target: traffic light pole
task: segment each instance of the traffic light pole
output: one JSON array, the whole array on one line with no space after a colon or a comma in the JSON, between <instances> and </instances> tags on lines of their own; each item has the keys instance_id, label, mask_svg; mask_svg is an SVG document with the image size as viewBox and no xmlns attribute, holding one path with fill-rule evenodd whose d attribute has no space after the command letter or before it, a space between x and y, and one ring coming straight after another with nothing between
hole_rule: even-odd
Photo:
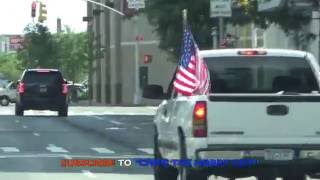
<instances>
[{"instance_id":1,"label":"traffic light pole","mask_svg":"<svg viewBox=\"0 0 320 180\"><path fill-rule=\"evenodd\" d=\"M134 80L135 84L135 91L134 100L134 104L136 104L136 105L141 103L141 94L140 90L139 73L139 52L140 54L139 46L139 42L140 40L138 36L139 36L138 21L138 16L135 16L134 19L134 32L136 37L135 48L135 62L134 66L135 78Z\"/></svg>"}]
</instances>

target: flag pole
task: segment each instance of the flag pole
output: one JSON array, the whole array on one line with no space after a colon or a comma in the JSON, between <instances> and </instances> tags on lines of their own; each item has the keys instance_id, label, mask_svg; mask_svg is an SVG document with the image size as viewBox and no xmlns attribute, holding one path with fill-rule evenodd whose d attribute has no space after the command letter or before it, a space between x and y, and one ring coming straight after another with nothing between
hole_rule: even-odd
<instances>
[{"instance_id":1,"label":"flag pole","mask_svg":"<svg viewBox=\"0 0 320 180\"><path fill-rule=\"evenodd\" d=\"M184 30L187 26L187 11L188 13L187 9L183 9L182 12L182 20L183 24L182 22L183 26L183 32Z\"/></svg>"}]
</instances>

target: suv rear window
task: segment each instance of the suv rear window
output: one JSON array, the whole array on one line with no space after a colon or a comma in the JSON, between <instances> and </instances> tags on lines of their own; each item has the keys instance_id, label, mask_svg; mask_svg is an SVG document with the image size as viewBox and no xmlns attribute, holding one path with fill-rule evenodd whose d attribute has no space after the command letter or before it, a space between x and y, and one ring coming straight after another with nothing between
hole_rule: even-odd
<instances>
[{"instance_id":1,"label":"suv rear window","mask_svg":"<svg viewBox=\"0 0 320 180\"><path fill-rule=\"evenodd\" d=\"M25 83L35 83L52 84L58 84L62 83L63 79L61 73L59 72L43 72L29 71L25 73L23 79L21 80Z\"/></svg>"},{"instance_id":2,"label":"suv rear window","mask_svg":"<svg viewBox=\"0 0 320 180\"><path fill-rule=\"evenodd\" d=\"M312 70L307 60L301 58L287 57L253 56L255 57L220 57L204 58L207 62L211 78L211 92L214 93L275 93L281 91L285 91L301 93L309 93L312 91L318 91L319 87L315 78Z\"/></svg>"}]
</instances>

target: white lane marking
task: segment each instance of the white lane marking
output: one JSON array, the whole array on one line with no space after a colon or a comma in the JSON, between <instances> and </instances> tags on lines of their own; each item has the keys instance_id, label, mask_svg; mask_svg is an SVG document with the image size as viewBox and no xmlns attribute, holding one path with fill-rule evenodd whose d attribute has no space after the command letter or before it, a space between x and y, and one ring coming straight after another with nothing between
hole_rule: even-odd
<instances>
[{"instance_id":1,"label":"white lane marking","mask_svg":"<svg viewBox=\"0 0 320 180\"><path fill-rule=\"evenodd\" d=\"M122 122L114 121L116 120L111 120L110 123L118 125L123 125L123 123Z\"/></svg>"},{"instance_id":2,"label":"white lane marking","mask_svg":"<svg viewBox=\"0 0 320 180\"><path fill-rule=\"evenodd\" d=\"M97 158L102 159L112 158L117 159L126 158L130 159L135 158L151 158L154 156L150 155L116 155L112 154L104 155L103 154L99 155L78 155L74 154L76 155L68 155L71 159L74 158L89 158L93 159ZM68 156L65 154L52 154L54 153L46 154L22 154L18 153L20 154L12 154L0 155L0 159L3 158L58 158L65 158Z\"/></svg>"},{"instance_id":3,"label":"white lane marking","mask_svg":"<svg viewBox=\"0 0 320 180\"><path fill-rule=\"evenodd\" d=\"M108 128L104 128L107 130L123 130L127 128L124 128L114 127L110 127Z\"/></svg>"},{"instance_id":4,"label":"white lane marking","mask_svg":"<svg viewBox=\"0 0 320 180\"><path fill-rule=\"evenodd\" d=\"M140 123L140 125L150 125L155 123L152 122L142 122L144 123Z\"/></svg>"},{"instance_id":5,"label":"white lane marking","mask_svg":"<svg viewBox=\"0 0 320 180\"><path fill-rule=\"evenodd\" d=\"M93 174L93 173L88 170L81 170L81 171L83 174L84 175L90 178L97 178L97 176Z\"/></svg>"},{"instance_id":6,"label":"white lane marking","mask_svg":"<svg viewBox=\"0 0 320 180\"><path fill-rule=\"evenodd\" d=\"M99 120L104 120L104 118L97 116L91 116Z\"/></svg>"},{"instance_id":7,"label":"white lane marking","mask_svg":"<svg viewBox=\"0 0 320 180\"><path fill-rule=\"evenodd\" d=\"M66 154L67 155L63 155L64 158L67 159L72 159L72 157Z\"/></svg>"},{"instance_id":8,"label":"white lane marking","mask_svg":"<svg viewBox=\"0 0 320 180\"><path fill-rule=\"evenodd\" d=\"M29 128L27 126L23 125L23 127L24 129Z\"/></svg>"},{"instance_id":9,"label":"white lane marking","mask_svg":"<svg viewBox=\"0 0 320 180\"><path fill-rule=\"evenodd\" d=\"M115 153L115 152L106 148L89 148L99 153Z\"/></svg>"},{"instance_id":10,"label":"white lane marking","mask_svg":"<svg viewBox=\"0 0 320 180\"><path fill-rule=\"evenodd\" d=\"M2 151L10 153L15 152L20 152L19 149L18 149L15 147L0 147L0 148Z\"/></svg>"},{"instance_id":11,"label":"white lane marking","mask_svg":"<svg viewBox=\"0 0 320 180\"><path fill-rule=\"evenodd\" d=\"M40 134L38 133L33 133L34 136L40 136Z\"/></svg>"},{"instance_id":12,"label":"white lane marking","mask_svg":"<svg viewBox=\"0 0 320 180\"><path fill-rule=\"evenodd\" d=\"M138 150L144 152L148 154L153 154L153 149L151 148L138 148Z\"/></svg>"},{"instance_id":13,"label":"white lane marking","mask_svg":"<svg viewBox=\"0 0 320 180\"><path fill-rule=\"evenodd\" d=\"M142 128L135 126L133 128L138 130Z\"/></svg>"},{"instance_id":14,"label":"white lane marking","mask_svg":"<svg viewBox=\"0 0 320 180\"><path fill-rule=\"evenodd\" d=\"M56 153L60 152L64 153L68 153L69 152L61 147L58 147L53 144L49 144L47 148L46 146L46 149L52 152L56 152Z\"/></svg>"},{"instance_id":15,"label":"white lane marking","mask_svg":"<svg viewBox=\"0 0 320 180\"><path fill-rule=\"evenodd\" d=\"M21 122L19 120L15 120L16 124L17 123Z\"/></svg>"}]
</instances>

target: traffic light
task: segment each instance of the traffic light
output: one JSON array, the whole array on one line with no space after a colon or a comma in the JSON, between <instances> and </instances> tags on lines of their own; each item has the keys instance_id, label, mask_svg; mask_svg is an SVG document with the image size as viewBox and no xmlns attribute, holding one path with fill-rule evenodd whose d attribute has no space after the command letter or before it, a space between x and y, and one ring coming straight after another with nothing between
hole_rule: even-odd
<instances>
[{"instance_id":1,"label":"traffic light","mask_svg":"<svg viewBox=\"0 0 320 180\"><path fill-rule=\"evenodd\" d=\"M42 23L46 20L47 20L47 12L46 5L44 3L40 2L40 11L39 9L40 13L38 20L38 21Z\"/></svg>"},{"instance_id":2,"label":"traffic light","mask_svg":"<svg viewBox=\"0 0 320 180\"><path fill-rule=\"evenodd\" d=\"M36 16L36 9L37 5L35 1L33 2L32 3L31 14L32 18L35 18Z\"/></svg>"},{"instance_id":3,"label":"traffic light","mask_svg":"<svg viewBox=\"0 0 320 180\"><path fill-rule=\"evenodd\" d=\"M144 56L144 64L147 64L152 62L152 55L148 54L147 54L145 55Z\"/></svg>"},{"instance_id":4,"label":"traffic light","mask_svg":"<svg viewBox=\"0 0 320 180\"><path fill-rule=\"evenodd\" d=\"M248 14L249 10L250 0L240 0L240 3L241 7L245 9L245 14Z\"/></svg>"}]
</instances>

